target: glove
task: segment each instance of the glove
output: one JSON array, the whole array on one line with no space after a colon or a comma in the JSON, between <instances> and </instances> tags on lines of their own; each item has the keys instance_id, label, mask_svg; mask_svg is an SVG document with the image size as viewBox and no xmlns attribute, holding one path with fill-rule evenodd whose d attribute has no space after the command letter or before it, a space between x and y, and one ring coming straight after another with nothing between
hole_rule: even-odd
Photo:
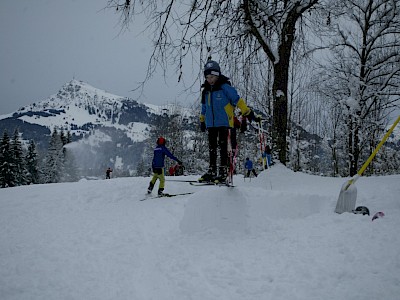
<instances>
[{"instance_id":1,"label":"glove","mask_svg":"<svg viewBox=\"0 0 400 300\"><path fill-rule=\"evenodd\" d=\"M260 116L255 116L254 112L252 111L246 116L250 122L254 121L256 122L260 122L261 120Z\"/></svg>"},{"instance_id":2,"label":"glove","mask_svg":"<svg viewBox=\"0 0 400 300\"><path fill-rule=\"evenodd\" d=\"M205 132L206 130L206 126L205 122L200 122L200 128L202 132Z\"/></svg>"}]
</instances>

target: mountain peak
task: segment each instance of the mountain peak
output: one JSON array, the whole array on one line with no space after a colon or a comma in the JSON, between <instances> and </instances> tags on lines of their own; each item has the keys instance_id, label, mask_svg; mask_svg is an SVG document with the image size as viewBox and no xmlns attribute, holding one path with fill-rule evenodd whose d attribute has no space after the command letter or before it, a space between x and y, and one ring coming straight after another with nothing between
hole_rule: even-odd
<instances>
[{"instance_id":1,"label":"mountain peak","mask_svg":"<svg viewBox=\"0 0 400 300\"><path fill-rule=\"evenodd\" d=\"M95 87L83 81L78 80L74 78L67 83L63 85L63 86L57 94L57 95L62 97L67 95L69 99L74 99L77 95L84 96L91 98L93 97L95 100L104 99L110 99L117 100L126 99L124 97L109 93L106 91Z\"/></svg>"}]
</instances>

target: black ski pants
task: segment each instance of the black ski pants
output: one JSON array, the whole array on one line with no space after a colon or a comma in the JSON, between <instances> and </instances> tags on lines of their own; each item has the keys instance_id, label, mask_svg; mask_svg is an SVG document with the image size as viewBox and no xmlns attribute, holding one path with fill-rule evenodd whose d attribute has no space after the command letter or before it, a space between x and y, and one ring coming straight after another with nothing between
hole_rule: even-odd
<instances>
[{"instance_id":1,"label":"black ski pants","mask_svg":"<svg viewBox=\"0 0 400 300\"><path fill-rule=\"evenodd\" d=\"M257 177L257 173L256 173L255 169L247 169L247 172L246 177L250 177L251 171L255 177Z\"/></svg>"},{"instance_id":2,"label":"black ski pants","mask_svg":"<svg viewBox=\"0 0 400 300\"><path fill-rule=\"evenodd\" d=\"M226 127L212 127L208 129L209 154L210 164L210 169L216 173L217 169L217 152L219 146L220 156L220 174L222 170L226 170L227 166L228 166L227 161L228 161L227 156L227 150L228 128Z\"/></svg>"}]
</instances>

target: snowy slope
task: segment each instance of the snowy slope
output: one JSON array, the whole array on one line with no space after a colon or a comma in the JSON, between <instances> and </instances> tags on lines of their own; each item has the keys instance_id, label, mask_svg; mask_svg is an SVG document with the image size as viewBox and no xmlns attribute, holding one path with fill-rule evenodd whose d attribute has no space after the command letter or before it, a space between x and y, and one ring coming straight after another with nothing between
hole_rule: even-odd
<instances>
[{"instance_id":1,"label":"snowy slope","mask_svg":"<svg viewBox=\"0 0 400 300\"><path fill-rule=\"evenodd\" d=\"M141 201L150 178L124 178L63 184L35 185L0 190L0 295L2 300L27 299L151 299L158 300L183 299L201 300L286 299L399 299L400 291L400 200L400 176L360 178L356 184L358 191L357 205L367 205L373 213L381 209L386 216L372 222L371 217L346 213L341 215L333 213L341 186L346 179L319 177L296 173L278 165L247 182L237 175L234 179L237 187L196 187L180 182L166 182L166 191L170 193L194 191L192 195ZM183 179L169 176L168 180Z\"/></svg>"}]
</instances>

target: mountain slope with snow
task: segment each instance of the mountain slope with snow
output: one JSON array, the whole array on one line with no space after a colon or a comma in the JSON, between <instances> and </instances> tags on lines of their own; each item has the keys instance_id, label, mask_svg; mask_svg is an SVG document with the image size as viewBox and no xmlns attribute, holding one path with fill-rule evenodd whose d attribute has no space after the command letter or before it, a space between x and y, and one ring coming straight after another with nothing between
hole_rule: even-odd
<instances>
[{"instance_id":1,"label":"mountain slope with snow","mask_svg":"<svg viewBox=\"0 0 400 300\"><path fill-rule=\"evenodd\" d=\"M235 176L235 188L211 186L196 187L183 182L166 181L166 193L195 192L191 195L168 198L142 200L150 178L123 178L73 183L39 185L0 189L0 295L3 300L26 299L158 299L225 300L283 299L397 299L400 292L400 236L396 233L400 226L399 175L361 178L356 183L358 191L357 205L365 205L374 213L382 210L386 215L372 222L371 217L346 213L339 215L333 212L340 189L346 179L321 177L292 172L279 164L246 182L241 176ZM191 179L196 177L168 177L168 180Z\"/></svg>"},{"instance_id":2,"label":"mountain slope with snow","mask_svg":"<svg viewBox=\"0 0 400 300\"><path fill-rule=\"evenodd\" d=\"M25 144L30 140L35 141L39 154L45 155L51 133L55 129L71 133L73 143L68 145L74 155L76 163L83 176L101 176L106 168L111 166L121 174L132 174L143 157L144 142L149 138L151 128L157 123L161 116L179 113L185 120L189 131L192 122L197 122L197 118L193 115L189 109L173 104L158 106L141 103L132 99L111 94L103 90L94 87L84 82L73 79L67 83L55 94L43 100L35 102L20 109L12 114L0 116L0 132L7 130L11 135L17 127Z\"/></svg>"},{"instance_id":3,"label":"mountain slope with snow","mask_svg":"<svg viewBox=\"0 0 400 300\"><path fill-rule=\"evenodd\" d=\"M54 95L48 97L47 99L39 101L23 107L11 115L1 116L1 119L12 116L28 123L40 125L49 128L51 132L54 129L69 131L74 135L80 136L84 133L88 133L89 129L97 126L116 127L121 130L129 131L133 128L132 123L142 121L149 123L149 116L152 114L161 114L161 107L158 109L137 102L131 99L111 94L103 90L94 87L84 82L76 80L72 80L67 83ZM137 110L133 114L132 110Z\"/></svg>"}]
</instances>

